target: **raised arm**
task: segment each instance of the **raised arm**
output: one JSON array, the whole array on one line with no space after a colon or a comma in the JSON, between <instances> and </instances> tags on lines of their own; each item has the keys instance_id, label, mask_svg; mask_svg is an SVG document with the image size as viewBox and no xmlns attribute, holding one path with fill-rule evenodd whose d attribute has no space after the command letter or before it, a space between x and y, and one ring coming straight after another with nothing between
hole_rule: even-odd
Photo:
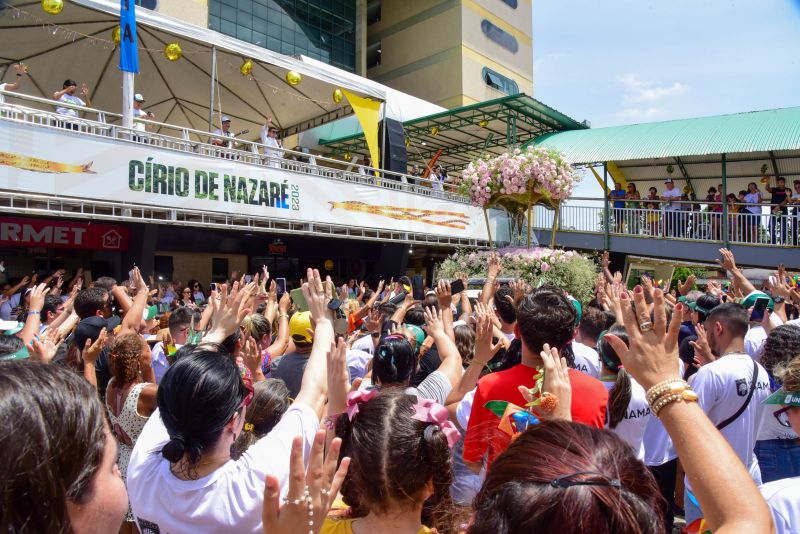
<instances>
[{"instance_id":1,"label":"raised arm","mask_svg":"<svg viewBox=\"0 0 800 534\"><path fill-rule=\"evenodd\" d=\"M24 328L16 335L23 340L25 347L29 345L39 331L41 322L41 311L44 304L44 300L49 291L44 284L39 284L31 290L28 310Z\"/></svg>"},{"instance_id":2,"label":"raised arm","mask_svg":"<svg viewBox=\"0 0 800 534\"><path fill-rule=\"evenodd\" d=\"M327 306L328 298L318 270L307 269L307 282L302 286L302 290L312 316L315 322L314 336L312 348L305 370L301 384L301 388L294 402L303 403L311 407L321 419L327 393L328 382L327 371L327 353L334 340L333 324L330 311Z\"/></svg>"},{"instance_id":3,"label":"raised arm","mask_svg":"<svg viewBox=\"0 0 800 534\"><path fill-rule=\"evenodd\" d=\"M437 370L441 372L446 376L453 387L458 383L462 376L462 358L454 342L447 334L445 330L441 312L434 308L430 307L425 310L425 317L427 329L429 334L434 340L441 359L441 363Z\"/></svg>"},{"instance_id":4,"label":"raised arm","mask_svg":"<svg viewBox=\"0 0 800 534\"><path fill-rule=\"evenodd\" d=\"M288 292L284 292L279 302L278 327L278 332L272 344L268 347L267 351L273 358L284 354L287 348L290 337L288 311L291 305L291 300Z\"/></svg>"},{"instance_id":5,"label":"raised arm","mask_svg":"<svg viewBox=\"0 0 800 534\"><path fill-rule=\"evenodd\" d=\"M446 400L446 405L457 405L467 393L476 387L482 371L500 347L502 343L492 344L492 324L490 318L485 314L480 314L477 319L476 329L475 354L470 362L468 367L450 393Z\"/></svg>"},{"instance_id":6,"label":"raised arm","mask_svg":"<svg viewBox=\"0 0 800 534\"><path fill-rule=\"evenodd\" d=\"M482 290L480 300L485 305L491 301L494 295L497 278L502 270L502 266L500 256L496 253L491 253L488 258L487 277Z\"/></svg>"},{"instance_id":7,"label":"raised arm","mask_svg":"<svg viewBox=\"0 0 800 534\"><path fill-rule=\"evenodd\" d=\"M453 327L452 296L451 287L449 281L440 280L436 289L436 294L445 332L450 339L455 341L455 336Z\"/></svg>"},{"instance_id":8,"label":"raised arm","mask_svg":"<svg viewBox=\"0 0 800 534\"><path fill-rule=\"evenodd\" d=\"M653 386L667 383L676 390L683 390L677 399L662 406L657 414L670 436L702 509L710 530L718 534L745 532L772 532L772 519L767 506L747 470L726 440L706 416L680 378L675 365L677 339L685 306L679 302L668 329L662 290L656 289L654 293L654 322L652 330L642 332L627 293L622 293L621 300L623 323L630 341L630 349L617 336L609 335L605 336L620 357L627 371L651 394ZM645 305L641 288L637 287L634 293L635 308L640 309ZM666 399L671 395L659 396L655 398Z\"/></svg>"},{"instance_id":9,"label":"raised arm","mask_svg":"<svg viewBox=\"0 0 800 534\"><path fill-rule=\"evenodd\" d=\"M3 293L3 296L10 297L16 294L22 288L27 286L30 281L30 277L26 275L20 281L20 282Z\"/></svg>"},{"instance_id":10,"label":"raised arm","mask_svg":"<svg viewBox=\"0 0 800 534\"><path fill-rule=\"evenodd\" d=\"M123 335L127 333L134 333L138 334L141 326L143 314L148 298L148 289L142 277L138 267L133 267L133 276L131 280L132 285L137 291L136 295L131 306L127 310L123 319L119 335Z\"/></svg>"},{"instance_id":11,"label":"raised arm","mask_svg":"<svg viewBox=\"0 0 800 534\"><path fill-rule=\"evenodd\" d=\"M728 271L741 291L746 296L750 293L757 290L736 265L734 256L732 252L724 247L718 250L722 256L722 260L717 260L717 263Z\"/></svg>"}]
</instances>

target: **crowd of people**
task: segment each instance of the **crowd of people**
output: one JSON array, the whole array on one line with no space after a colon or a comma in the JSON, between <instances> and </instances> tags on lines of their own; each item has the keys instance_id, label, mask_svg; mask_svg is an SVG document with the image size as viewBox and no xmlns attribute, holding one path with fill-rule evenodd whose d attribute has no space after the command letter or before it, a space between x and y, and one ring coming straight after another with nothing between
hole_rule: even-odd
<instances>
[{"instance_id":1,"label":"crowd of people","mask_svg":"<svg viewBox=\"0 0 800 534\"><path fill-rule=\"evenodd\" d=\"M698 199L689 185L679 190L671 178L665 179L665 189L659 194L657 187L650 187L644 199L634 183L630 181L625 189L619 181L607 195L613 214L613 232L618 233L642 234L654 236L721 240L726 229L730 240L735 242L780 244L797 246L800 233L800 180L793 180L793 189L788 188L784 177L776 177L774 186L767 186L768 198L755 182L748 183L747 190L729 192L723 202L723 184L709 187L707 195L704 199ZM728 220L723 220L726 204ZM763 214L763 207L768 208L769 214Z\"/></svg>"},{"instance_id":2,"label":"crowd of people","mask_svg":"<svg viewBox=\"0 0 800 534\"><path fill-rule=\"evenodd\" d=\"M593 300L580 303L556 286L529 287L521 281L498 285L502 264L491 255L480 297L469 299L462 280L440 280L416 302L407 276L374 288L354 281L338 287L311 268L291 296L265 270L213 285L208 293L193 280L162 309L165 294L134 267L125 281L58 272L43 280L27 278L4 285L0 347L0 441L3 481L0 529L6 532L269 532L342 534L371 532L514 533L558 528L561 532L672 532L675 515L682 515L689 527L721 532L800 531L800 289L792 286L782 265L760 290L743 275L730 251L721 248L720 264L729 274L733 290L725 292L717 282L698 289L693 278L680 281L674 297L645 276L630 290L602 256Z\"/></svg>"}]
</instances>

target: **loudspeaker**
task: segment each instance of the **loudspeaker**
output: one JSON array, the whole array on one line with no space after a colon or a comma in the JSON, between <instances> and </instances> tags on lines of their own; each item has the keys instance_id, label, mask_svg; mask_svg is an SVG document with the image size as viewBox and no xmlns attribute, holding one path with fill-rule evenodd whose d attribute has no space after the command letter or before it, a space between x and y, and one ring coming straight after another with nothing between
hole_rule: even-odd
<instances>
[{"instance_id":1,"label":"loudspeaker","mask_svg":"<svg viewBox=\"0 0 800 534\"><path fill-rule=\"evenodd\" d=\"M381 128L379 131L379 141L381 149L382 161L382 169L403 174L407 173L407 153L405 143L405 135L403 125L400 121L386 118L381 124Z\"/></svg>"}]
</instances>

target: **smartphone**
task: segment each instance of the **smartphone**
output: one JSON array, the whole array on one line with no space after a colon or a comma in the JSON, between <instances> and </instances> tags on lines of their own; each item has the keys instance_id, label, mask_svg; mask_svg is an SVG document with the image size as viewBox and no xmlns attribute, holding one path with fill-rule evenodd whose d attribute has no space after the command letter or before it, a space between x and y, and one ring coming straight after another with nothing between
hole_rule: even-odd
<instances>
[{"instance_id":1,"label":"smartphone","mask_svg":"<svg viewBox=\"0 0 800 534\"><path fill-rule=\"evenodd\" d=\"M244 280L245 278L245 282L249 284L252 280L252 275L248 275L250 274L246 275L245 274Z\"/></svg>"},{"instance_id":2,"label":"smartphone","mask_svg":"<svg viewBox=\"0 0 800 534\"><path fill-rule=\"evenodd\" d=\"M276 282L277 294L279 296L286 292L286 279L284 278L275 278Z\"/></svg>"},{"instance_id":3,"label":"smartphone","mask_svg":"<svg viewBox=\"0 0 800 534\"><path fill-rule=\"evenodd\" d=\"M217 289L217 284L215 283L211 283L210 286L210 291L216 291Z\"/></svg>"},{"instance_id":4,"label":"smartphone","mask_svg":"<svg viewBox=\"0 0 800 534\"><path fill-rule=\"evenodd\" d=\"M765 311L767 309L769 302L769 298L763 297L757 299L753 307L753 310L750 317L750 322L759 322L759 323L763 320Z\"/></svg>"},{"instance_id":5,"label":"smartphone","mask_svg":"<svg viewBox=\"0 0 800 534\"><path fill-rule=\"evenodd\" d=\"M390 303L395 305L399 305L400 304L405 300L407 293L404 291L390 299Z\"/></svg>"},{"instance_id":6,"label":"smartphone","mask_svg":"<svg viewBox=\"0 0 800 534\"><path fill-rule=\"evenodd\" d=\"M298 311L308 311L308 305L301 288L298 288L291 291L290 295Z\"/></svg>"},{"instance_id":7,"label":"smartphone","mask_svg":"<svg viewBox=\"0 0 800 534\"><path fill-rule=\"evenodd\" d=\"M450 283L451 293L453 295L455 295L461 293L465 288L463 280L459 279L456 279Z\"/></svg>"}]
</instances>

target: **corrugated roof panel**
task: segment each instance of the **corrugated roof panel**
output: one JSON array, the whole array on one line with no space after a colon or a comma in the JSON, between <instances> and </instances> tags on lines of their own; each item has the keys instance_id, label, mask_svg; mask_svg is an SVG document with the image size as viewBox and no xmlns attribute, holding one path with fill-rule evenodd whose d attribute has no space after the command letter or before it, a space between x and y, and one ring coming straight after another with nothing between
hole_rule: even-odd
<instances>
[{"instance_id":1,"label":"corrugated roof panel","mask_svg":"<svg viewBox=\"0 0 800 534\"><path fill-rule=\"evenodd\" d=\"M568 159L575 164L671 157L728 153L747 153L758 151L800 149L800 107L733 114L583 130L574 130L548 134L535 139L535 144L555 149L565 153Z\"/></svg>"}]
</instances>

